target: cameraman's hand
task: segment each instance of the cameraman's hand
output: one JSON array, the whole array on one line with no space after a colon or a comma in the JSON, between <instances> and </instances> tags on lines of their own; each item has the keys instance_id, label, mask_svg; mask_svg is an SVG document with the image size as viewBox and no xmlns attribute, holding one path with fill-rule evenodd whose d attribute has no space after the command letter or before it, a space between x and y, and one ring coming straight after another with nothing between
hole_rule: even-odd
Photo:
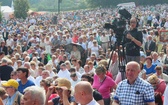
<instances>
[{"instance_id":1,"label":"cameraman's hand","mask_svg":"<svg viewBox=\"0 0 168 105\"><path fill-rule=\"evenodd\" d=\"M128 33L126 37L131 40L135 37L132 37L132 35Z\"/></svg>"}]
</instances>

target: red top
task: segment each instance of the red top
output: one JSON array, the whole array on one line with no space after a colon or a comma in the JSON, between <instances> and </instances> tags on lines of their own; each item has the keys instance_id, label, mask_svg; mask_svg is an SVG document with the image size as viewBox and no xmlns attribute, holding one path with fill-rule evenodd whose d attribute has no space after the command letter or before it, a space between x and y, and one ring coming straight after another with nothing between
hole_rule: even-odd
<instances>
[{"instance_id":1,"label":"red top","mask_svg":"<svg viewBox=\"0 0 168 105\"><path fill-rule=\"evenodd\" d=\"M106 71L106 75L112 78L113 78L112 74L108 71Z\"/></svg>"}]
</instances>

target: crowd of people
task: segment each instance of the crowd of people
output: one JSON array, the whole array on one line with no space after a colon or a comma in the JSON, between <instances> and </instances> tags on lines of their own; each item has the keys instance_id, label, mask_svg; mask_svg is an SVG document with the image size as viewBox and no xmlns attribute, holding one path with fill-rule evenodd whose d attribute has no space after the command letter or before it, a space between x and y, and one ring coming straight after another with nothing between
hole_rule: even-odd
<instances>
[{"instance_id":1,"label":"crowd of people","mask_svg":"<svg viewBox=\"0 0 168 105\"><path fill-rule=\"evenodd\" d=\"M166 10L167 4L160 4L153 6L140 6L126 9L133 15L126 27L127 31L124 38L127 44L118 46L114 43L118 42L116 31L112 29L104 29L104 23L112 23L120 15L116 8L86 10L82 10L67 12L63 12L58 15L53 14L37 15L31 15L24 20L22 19L17 19L3 20L0 26L0 76L1 80L0 95L0 104L9 105L89 105L139 105L143 104L154 105L168 105L168 86L166 87L168 80L168 45L160 40L160 31L168 31L168 10ZM119 70L120 64L126 65L125 72ZM111 45L116 46L116 49L111 48ZM120 51L124 53L124 55L120 53ZM58 18L52 18L56 16Z\"/></svg>"}]
</instances>

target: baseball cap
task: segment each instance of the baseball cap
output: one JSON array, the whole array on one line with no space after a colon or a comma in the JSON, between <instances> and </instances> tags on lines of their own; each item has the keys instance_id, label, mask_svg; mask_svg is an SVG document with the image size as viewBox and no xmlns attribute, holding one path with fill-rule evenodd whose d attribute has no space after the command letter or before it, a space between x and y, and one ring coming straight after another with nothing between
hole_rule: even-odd
<instances>
[{"instance_id":1,"label":"baseball cap","mask_svg":"<svg viewBox=\"0 0 168 105\"><path fill-rule=\"evenodd\" d=\"M15 88L16 89L18 89L19 84L16 80L12 79L8 80L6 83L2 83L2 86L6 87L10 87L11 86Z\"/></svg>"},{"instance_id":2,"label":"baseball cap","mask_svg":"<svg viewBox=\"0 0 168 105\"><path fill-rule=\"evenodd\" d=\"M59 78L55 81L58 81L58 83L56 87L56 88L67 87L69 91L71 88L71 83L68 79L64 78Z\"/></svg>"}]
</instances>

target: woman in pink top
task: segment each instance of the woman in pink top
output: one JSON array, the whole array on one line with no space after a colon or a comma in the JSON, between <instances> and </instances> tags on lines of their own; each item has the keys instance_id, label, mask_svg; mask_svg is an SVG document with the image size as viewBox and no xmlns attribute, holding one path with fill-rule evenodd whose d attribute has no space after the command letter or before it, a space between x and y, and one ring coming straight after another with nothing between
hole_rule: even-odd
<instances>
[{"instance_id":1,"label":"woman in pink top","mask_svg":"<svg viewBox=\"0 0 168 105\"><path fill-rule=\"evenodd\" d=\"M96 69L96 75L94 75L94 79L93 86L94 89L101 93L102 96L104 101L104 105L110 105L110 94L112 89L116 89L117 86L113 79L108 76L106 76L106 69L104 65L99 65Z\"/></svg>"}]
</instances>

